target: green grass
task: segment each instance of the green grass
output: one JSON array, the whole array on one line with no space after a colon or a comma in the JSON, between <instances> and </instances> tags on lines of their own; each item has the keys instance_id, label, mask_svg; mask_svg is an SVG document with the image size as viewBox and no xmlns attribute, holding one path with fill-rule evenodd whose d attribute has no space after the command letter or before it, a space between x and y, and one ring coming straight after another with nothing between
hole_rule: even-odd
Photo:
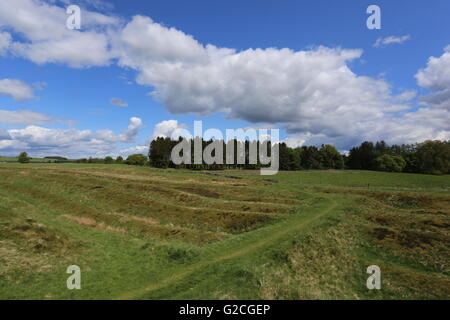
<instances>
[{"instance_id":1,"label":"green grass","mask_svg":"<svg viewBox=\"0 0 450 320\"><path fill-rule=\"evenodd\" d=\"M0 164L0 299L353 299L447 299L450 295L449 251L450 177L358 171L319 171L283 172L269 178L279 181L274 183L252 171L213 172L215 175L179 170L166 170L120 165L69 164ZM372 264L380 265L382 273L382 289L371 291L366 288L366 267ZM82 290L66 289L66 267L73 264L80 266L82 274ZM230 175L243 178L231 180Z\"/></svg>"}]
</instances>

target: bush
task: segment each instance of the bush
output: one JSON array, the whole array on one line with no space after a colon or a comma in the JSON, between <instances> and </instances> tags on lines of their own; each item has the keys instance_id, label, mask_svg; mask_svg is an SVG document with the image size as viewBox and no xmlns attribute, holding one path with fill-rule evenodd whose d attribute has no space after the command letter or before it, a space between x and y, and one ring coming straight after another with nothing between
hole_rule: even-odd
<instances>
[{"instance_id":1,"label":"bush","mask_svg":"<svg viewBox=\"0 0 450 320\"><path fill-rule=\"evenodd\" d=\"M128 157L125 162L126 164L131 165L137 165L142 166L146 165L148 161L146 156L145 156L142 154L135 154L128 156Z\"/></svg>"},{"instance_id":2,"label":"bush","mask_svg":"<svg viewBox=\"0 0 450 320\"><path fill-rule=\"evenodd\" d=\"M27 153L26 152L22 152L22 154L21 152L18 158L18 162L23 163L28 163L30 162L30 158L29 158Z\"/></svg>"},{"instance_id":3,"label":"bush","mask_svg":"<svg viewBox=\"0 0 450 320\"><path fill-rule=\"evenodd\" d=\"M118 156L115 161L117 164L121 164L125 161L124 160L122 156Z\"/></svg>"},{"instance_id":4,"label":"bush","mask_svg":"<svg viewBox=\"0 0 450 320\"><path fill-rule=\"evenodd\" d=\"M385 155L380 156L375 159L375 166L376 170L382 171L393 172L402 172L406 166L406 162L401 156L395 155L383 154Z\"/></svg>"}]
</instances>

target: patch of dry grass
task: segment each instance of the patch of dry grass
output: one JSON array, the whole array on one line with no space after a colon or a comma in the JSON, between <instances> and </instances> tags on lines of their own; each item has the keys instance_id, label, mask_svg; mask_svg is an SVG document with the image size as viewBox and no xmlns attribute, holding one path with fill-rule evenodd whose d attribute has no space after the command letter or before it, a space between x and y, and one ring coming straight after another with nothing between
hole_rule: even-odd
<instances>
[{"instance_id":1,"label":"patch of dry grass","mask_svg":"<svg viewBox=\"0 0 450 320\"><path fill-rule=\"evenodd\" d=\"M64 214L63 217L82 225L102 230L111 231L124 234L126 231L125 229L121 228L114 227L106 224L102 222L98 222L90 218L73 216L73 215Z\"/></svg>"}]
</instances>

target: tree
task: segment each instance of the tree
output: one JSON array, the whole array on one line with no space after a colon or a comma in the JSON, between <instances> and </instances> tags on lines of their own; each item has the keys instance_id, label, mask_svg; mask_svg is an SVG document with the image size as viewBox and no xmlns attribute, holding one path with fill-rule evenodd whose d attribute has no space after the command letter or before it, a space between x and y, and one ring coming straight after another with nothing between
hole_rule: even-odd
<instances>
[{"instance_id":1,"label":"tree","mask_svg":"<svg viewBox=\"0 0 450 320\"><path fill-rule=\"evenodd\" d=\"M404 144L400 145L392 145L389 149L389 153L393 155L399 155L405 160L406 164L405 168L404 168L403 172L410 172L408 173L418 172L417 158L416 158L415 154L417 145L413 144Z\"/></svg>"},{"instance_id":2,"label":"tree","mask_svg":"<svg viewBox=\"0 0 450 320\"><path fill-rule=\"evenodd\" d=\"M18 162L23 163L28 163L30 162L30 158L29 158L27 153L25 152L21 152L18 158Z\"/></svg>"},{"instance_id":3,"label":"tree","mask_svg":"<svg viewBox=\"0 0 450 320\"><path fill-rule=\"evenodd\" d=\"M108 156L104 158L104 163L106 164L110 164L114 163L114 159L112 157Z\"/></svg>"},{"instance_id":4,"label":"tree","mask_svg":"<svg viewBox=\"0 0 450 320\"><path fill-rule=\"evenodd\" d=\"M334 146L327 144L326 145L322 145L319 151L321 155L322 165L324 168L333 169L342 169L344 166L344 161L342 156Z\"/></svg>"},{"instance_id":5,"label":"tree","mask_svg":"<svg viewBox=\"0 0 450 320\"><path fill-rule=\"evenodd\" d=\"M301 149L301 167L305 169L322 169L322 162L321 155L317 147L313 146L302 146Z\"/></svg>"},{"instance_id":6,"label":"tree","mask_svg":"<svg viewBox=\"0 0 450 320\"><path fill-rule=\"evenodd\" d=\"M287 146L284 142L279 144L279 162L280 170L297 170L301 169L301 157L300 152L298 149L294 149L287 147Z\"/></svg>"},{"instance_id":7,"label":"tree","mask_svg":"<svg viewBox=\"0 0 450 320\"><path fill-rule=\"evenodd\" d=\"M349 168L354 169L358 169L369 170L373 169L374 165L374 160L381 154L377 154L376 150L372 142L364 141L359 147L355 147L350 150L348 158L348 164Z\"/></svg>"},{"instance_id":8,"label":"tree","mask_svg":"<svg viewBox=\"0 0 450 320\"><path fill-rule=\"evenodd\" d=\"M426 141L418 145L416 151L414 155L416 167L417 172L431 174L443 174L450 173L450 141L444 141L446 142L435 140L437 141Z\"/></svg>"},{"instance_id":9,"label":"tree","mask_svg":"<svg viewBox=\"0 0 450 320\"><path fill-rule=\"evenodd\" d=\"M125 162L125 164L143 166L147 164L147 157L142 154L135 154L128 156L128 157Z\"/></svg>"},{"instance_id":10,"label":"tree","mask_svg":"<svg viewBox=\"0 0 450 320\"><path fill-rule=\"evenodd\" d=\"M406 166L406 162L402 157L398 155L393 155L385 154L380 156L375 159L375 169L380 171L395 172L402 172Z\"/></svg>"},{"instance_id":11,"label":"tree","mask_svg":"<svg viewBox=\"0 0 450 320\"><path fill-rule=\"evenodd\" d=\"M174 145L173 141L169 138L158 137L151 142L149 151L149 155L150 161L152 166L160 168L166 168L169 166L171 150L172 150L172 145Z\"/></svg>"},{"instance_id":12,"label":"tree","mask_svg":"<svg viewBox=\"0 0 450 320\"><path fill-rule=\"evenodd\" d=\"M118 156L115 161L117 164L122 164L124 160L122 156Z\"/></svg>"}]
</instances>

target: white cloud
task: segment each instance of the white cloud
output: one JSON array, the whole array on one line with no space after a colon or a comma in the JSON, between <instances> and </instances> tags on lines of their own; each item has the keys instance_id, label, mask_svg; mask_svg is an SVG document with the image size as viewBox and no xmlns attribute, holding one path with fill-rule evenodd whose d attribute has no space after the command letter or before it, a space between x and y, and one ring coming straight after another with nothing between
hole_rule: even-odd
<instances>
[{"instance_id":1,"label":"white cloud","mask_svg":"<svg viewBox=\"0 0 450 320\"><path fill-rule=\"evenodd\" d=\"M233 49L219 48L212 45L204 46L190 36L173 28L168 28L154 22L146 17L136 16L125 27L120 35L119 65L138 70L137 83L152 86L154 90L151 95L163 103L173 114L195 113L203 116L223 111L228 118L237 118L253 123L261 122L284 125L290 134L300 133L327 138L342 136L349 142L358 125L367 121L384 121L386 113L403 111L410 108L407 102L416 94L410 91L394 97L387 81L356 75L347 64L361 56L362 51L320 47L305 51L272 48L262 49L250 49L239 52Z\"/></svg>"},{"instance_id":2,"label":"white cloud","mask_svg":"<svg viewBox=\"0 0 450 320\"><path fill-rule=\"evenodd\" d=\"M6 52L9 47L11 43L11 36L9 33L5 32L0 32L0 56L1 56Z\"/></svg>"},{"instance_id":3,"label":"white cloud","mask_svg":"<svg viewBox=\"0 0 450 320\"><path fill-rule=\"evenodd\" d=\"M183 124L179 124L177 120L167 120L159 123L155 125L153 133L153 138L162 137L172 137L174 134L177 135L179 134L182 135L182 131L187 128L187 126Z\"/></svg>"},{"instance_id":4,"label":"white cloud","mask_svg":"<svg viewBox=\"0 0 450 320\"><path fill-rule=\"evenodd\" d=\"M138 145L123 149L119 151L119 154L126 156L131 154L135 154L140 153L147 155L149 151L149 147L152 140L158 137L173 137L173 133L176 136L184 136L183 131L189 127L183 124L179 124L177 120L165 120L155 125L152 136L147 140Z\"/></svg>"},{"instance_id":5,"label":"white cloud","mask_svg":"<svg viewBox=\"0 0 450 320\"><path fill-rule=\"evenodd\" d=\"M130 124L127 129L127 130L120 134L120 138L122 138L118 141L125 142L134 142L137 136L139 131L142 127L142 121L140 118L136 117L132 117L130 120Z\"/></svg>"},{"instance_id":6,"label":"white cloud","mask_svg":"<svg viewBox=\"0 0 450 320\"><path fill-rule=\"evenodd\" d=\"M430 57L427 64L426 68L422 69L416 74L416 78L419 85L430 90L444 90L450 88L450 45L444 49L444 53L438 58L434 57Z\"/></svg>"},{"instance_id":7,"label":"white cloud","mask_svg":"<svg viewBox=\"0 0 450 320\"><path fill-rule=\"evenodd\" d=\"M21 101L34 98L33 91L31 87L22 81L17 79L0 79L0 95L5 95L9 96L17 101Z\"/></svg>"},{"instance_id":8,"label":"white cloud","mask_svg":"<svg viewBox=\"0 0 450 320\"><path fill-rule=\"evenodd\" d=\"M430 139L433 140L438 139L443 140L450 139L450 126L448 122L450 118L450 112L444 109L424 108L416 112L411 112L404 114L401 118L387 117L381 120L374 120L357 123L354 127L349 128L349 135L337 135L333 136L322 133L313 134L309 132L295 132L289 135L285 141L289 146L314 145L320 145L324 143L329 143L334 145L341 150L345 150L349 147L359 144L363 141L375 141L383 140L392 144L413 143L419 142Z\"/></svg>"},{"instance_id":9,"label":"white cloud","mask_svg":"<svg viewBox=\"0 0 450 320\"><path fill-rule=\"evenodd\" d=\"M422 104L435 107L445 108L450 110L450 45L444 49L444 53L439 57L430 57L427 64L426 68L420 69L416 75L417 82L420 86L429 90L436 91L426 95L422 96L419 100Z\"/></svg>"},{"instance_id":10,"label":"white cloud","mask_svg":"<svg viewBox=\"0 0 450 320\"><path fill-rule=\"evenodd\" d=\"M33 111L25 110L14 111L0 110L0 123L5 123L21 125L30 125L34 124L36 125L41 124L45 124L49 123L54 122L53 118L47 115Z\"/></svg>"},{"instance_id":11,"label":"white cloud","mask_svg":"<svg viewBox=\"0 0 450 320\"><path fill-rule=\"evenodd\" d=\"M7 131L12 140L4 140L0 141L0 152L3 154L15 154L22 151L30 152L34 156L45 156L51 154L59 154L74 157L104 156L115 153L118 143L134 143L138 132L142 125L141 119L134 117L130 119L130 124L127 129L117 136L110 130L101 130L94 132L90 130L64 129L51 129L38 126L29 126L23 129L12 129Z\"/></svg>"},{"instance_id":12,"label":"white cloud","mask_svg":"<svg viewBox=\"0 0 450 320\"><path fill-rule=\"evenodd\" d=\"M109 50L109 42L106 30L119 24L119 19L86 10L82 11L82 31L68 30L66 24L67 15L64 8L46 3L42 1L24 0L16 0L14 1L0 1L0 26L12 28L17 33L21 34L27 41L10 43L9 50L14 54L28 59L38 64L51 63L62 63L74 67L101 66L109 64L112 57Z\"/></svg>"},{"instance_id":13,"label":"white cloud","mask_svg":"<svg viewBox=\"0 0 450 320\"><path fill-rule=\"evenodd\" d=\"M119 154L123 156L127 156L133 154L142 154L147 155L149 151L149 145L141 145L139 146L134 146L129 148L123 149L119 151Z\"/></svg>"},{"instance_id":14,"label":"white cloud","mask_svg":"<svg viewBox=\"0 0 450 320\"><path fill-rule=\"evenodd\" d=\"M135 117L130 118L130 124L126 130L117 136L110 130L101 130L97 131L97 138L103 141L115 142L130 143L135 141L140 129L142 128L142 119Z\"/></svg>"},{"instance_id":15,"label":"white cloud","mask_svg":"<svg viewBox=\"0 0 450 320\"><path fill-rule=\"evenodd\" d=\"M114 105L115 106L128 107L128 103L125 101L119 98L113 98L110 100L110 104Z\"/></svg>"},{"instance_id":16,"label":"white cloud","mask_svg":"<svg viewBox=\"0 0 450 320\"><path fill-rule=\"evenodd\" d=\"M397 96L395 97L396 99L396 101L401 101L399 102L405 101L409 101L413 99L417 96L417 92L414 90L408 90L401 93Z\"/></svg>"},{"instance_id":17,"label":"white cloud","mask_svg":"<svg viewBox=\"0 0 450 320\"><path fill-rule=\"evenodd\" d=\"M449 126L439 120L445 115L426 108L415 114L410 104L417 94L414 90L408 90L396 96L392 93L390 84L384 80L357 75L349 68L349 63L363 55L361 50L319 47L304 51L270 48L239 51L201 44L190 36L176 29L163 26L146 17L135 16L125 27L119 36L118 47L119 62L121 66L133 68L138 71L137 83L155 88L151 95L165 105L170 112L175 114L194 113L203 116L223 111L227 118L237 118L253 123L265 123L281 125L287 130L289 142L315 144L332 142L344 149L365 139L377 140L382 139L391 142L410 142L445 136ZM380 40L380 44L402 43L411 37L390 37Z\"/></svg>"},{"instance_id":18,"label":"white cloud","mask_svg":"<svg viewBox=\"0 0 450 320\"><path fill-rule=\"evenodd\" d=\"M392 44L401 44L410 39L411 38L410 35L407 35L403 36L391 36L383 38L378 38L374 44L372 45L375 47L379 47L386 46Z\"/></svg>"}]
</instances>

